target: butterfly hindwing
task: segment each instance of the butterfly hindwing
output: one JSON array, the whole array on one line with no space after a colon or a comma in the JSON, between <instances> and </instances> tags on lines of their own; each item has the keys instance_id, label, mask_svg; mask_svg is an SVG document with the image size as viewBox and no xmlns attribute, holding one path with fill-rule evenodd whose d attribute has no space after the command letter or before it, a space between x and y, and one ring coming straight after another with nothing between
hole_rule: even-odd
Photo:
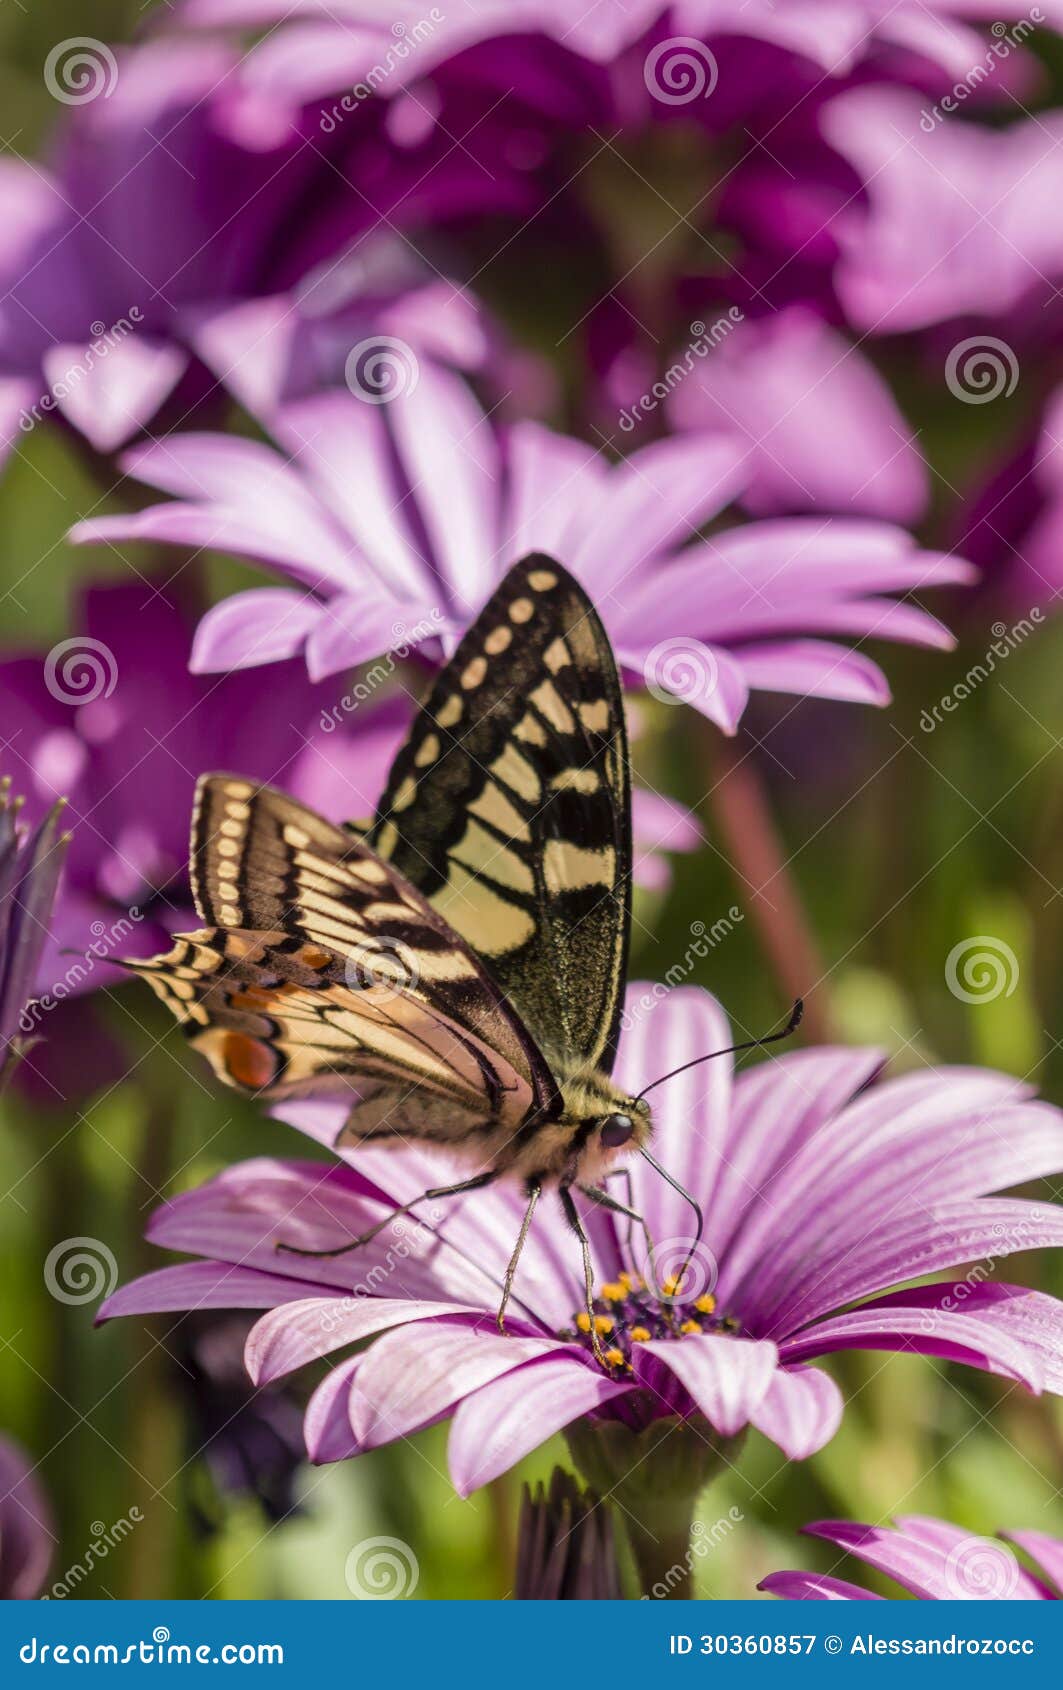
<instances>
[{"instance_id":1,"label":"butterfly hindwing","mask_svg":"<svg viewBox=\"0 0 1063 1690\"><path fill-rule=\"evenodd\" d=\"M510 571L437 679L394 763L368 843L416 886L489 968L544 1053L567 1066L611 1069L616 1047L630 923L631 828L629 767L621 687L608 637L590 600L571 575L548 557L530 556Z\"/></svg>"},{"instance_id":2,"label":"butterfly hindwing","mask_svg":"<svg viewBox=\"0 0 1063 1690\"><path fill-rule=\"evenodd\" d=\"M176 938L171 952L136 966L185 1029L193 1046L208 1058L218 1078L239 1090L267 1098L359 1094L340 1141L351 1143L406 1134L444 1144L477 1130L517 1128L534 1101L531 1081L476 1035L427 1002L383 980L350 986L346 961L327 949L282 933L208 928Z\"/></svg>"},{"instance_id":3,"label":"butterfly hindwing","mask_svg":"<svg viewBox=\"0 0 1063 1690\"><path fill-rule=\"evenodd\" d=\"M202 920L226 931L275 932L338 958L342 984L360 990L381 983L470 1035L528 1083L536 1106L549 1112L558 1106L553 1078L540 1051L486 969L468 946L393 865L383 861L353 833L336 827L279 791L226 775L211 775L200 780L193 822L191 850L194 898Z\"/></svg>"}]
</instances>

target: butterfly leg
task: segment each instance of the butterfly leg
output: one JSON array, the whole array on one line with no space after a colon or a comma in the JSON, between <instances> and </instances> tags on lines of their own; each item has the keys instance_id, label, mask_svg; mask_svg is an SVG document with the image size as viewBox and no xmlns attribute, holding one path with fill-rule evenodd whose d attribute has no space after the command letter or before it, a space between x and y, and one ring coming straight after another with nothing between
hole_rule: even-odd
<instances>
[{"instance_id":1,"label":"butterfly leg","mask_svg":"<svg viewBox=\"0 0 1063 1690\"><path fill-rule=\"evenodd\" d=\"M505 1334L505 1314L518 1264L528 1233L534 1211L542 1189L541 1184L533 1183L529 1187L528 1200L518 1237L505 1274L502 1299L497 1314L497 1324L499 1332Z\"/></svg>"},{"instance_id":2,"label":"butterfly leg","mask_svg":"<svg viewBox=\"0 0 1063 1690\"><path fill-rule=\"evenodd\" d=\"M589 1333L595 1358L604 1369L609 1370L595 1325L593 1269L590 1250L590 1242L571 1194L570 1185L562 1184L559 1188L559 1194L564 1213L580 1244L583 1266L586 1311L589 1319Z\"/></svg>"},{"instance_id":3,"label":"butterfly leg","mask_svg":"<svg viewBox=\"0 0 1063 1690\"><path fill-rule=\"evenodd\" d=\"M408 1214L420 1203L469 1192L483 1187L493 1182L498 1176L497 1171L493 1169L453 1185L429 1189L416 1198L392 1211L367 1231L342 1246L326 1249L308 1249L277 1241L276 1248L281 1251L311 1258L327 1258L341 1255L363 1246L371 1241L395 1220Z\"/></svg>"},{"instance_id":4,"label":"butterfly leg","mask_svg":"<svg viewBox=\"0 0 1063 1690\"><path fill-rule=\"evenodd\" d=\"M654 1243L645 1218L631 1206L630 1202L626 1205L614 1198L605 1190L597 1187L581 1185L577 1187L586 1198L610 1212L620 1214L628 1218L632 1225L638 1224L642 1231L646 1244L648 1259L655 1284L657 1281L657 1273ZM628 1175L630 1196L630 1176L627 1169L617 1170ZM630 1247L631 1234L629 1229L628 1243Z\"/></svg>"}]
</instances>

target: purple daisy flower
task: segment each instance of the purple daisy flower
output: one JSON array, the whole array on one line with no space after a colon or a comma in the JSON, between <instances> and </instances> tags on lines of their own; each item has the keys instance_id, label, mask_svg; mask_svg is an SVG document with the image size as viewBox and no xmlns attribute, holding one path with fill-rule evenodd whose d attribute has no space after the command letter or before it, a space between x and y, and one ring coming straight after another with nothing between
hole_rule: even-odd
<instances>
[{"instance_id":1,"label":"purple daisy flower","mask_svg":"<svg viewBox=\"0 0 1063 1690\"><path fill-rule=\"evenodd\" d=\"M821 0L790 0L784 9L774 0L603 0L579 15L563 0L469 0L457 14L409 0L389 8L386 20L372 20L358 0L308 0L294 9L288 0L184 0L177 17L186 27L269 27L265 39L249 52L242 77L249 92L295 108L342 88L397 101L411 85L431 85L454 59L502 81L513 79L529 101L545 100L566 67L570 85L575 67L608 67L628 49L678 37L694 37L724 52L735 40L788 51L831 76L886 55L918 69L964 74L983 52L982 38L962 20L996 20L1001 10L990 0L855 0L824 6ZM679 64L662 87L681 96L687 88ZM519 36L524 64L512 47ZM1048 0L1048 13L1058 15L1058 7Z\"/></svg>"},{"instance_id":2,"label":"purple daisy flower","mask_svg":"<svg viewBox=\"0 0 1063 1690\"><path fill-rule=\"evenodd\" d=\"M0 1435L0 1600L32 1599L39 1596L48 1573L56 1540L51 1508L37 1477L23 1450L9 1438Z\"/></svg>"},{"instance_id":3,"label":"purple daisy flower","mask_svg":"<svg viewBox=\"0 0 1063 1690\"><path fill-rule=\"evenodd\" d=\"M870 1526L840 1521L824 1521L802 1528L808 1534L826 1541L845 1553L886 1574L914 1596L929 1600L1058 1600L1063 1598L1063 1541L1039 1531L1012 1531L999 1534L1007 1543L980 1537L957 1525L929 1516L898 1517L893 1527ZM789 1600L881 1600L877 1595L831 1574L790 1571L768 1575L757 1588ZM1039 1569L1031 1572L1007 1545L1015 1544Z\"/></svg>"},{"instance_id":4,"label":"purple daisy flower","mask_svg":"<svg viewBox=\"0 0 1063 1690\"><path fill-rule=\"evenodd\" d=\"M398 1219L357 1252L314 1260L277 1250L278 1239L309 1250L337 1247L440 1181L443 1161L418 1149L347 1152L339 1166L262 1160L239 1165L165 1205L149 1223L152 1240L201 1259L162 1269L119 1290L101 1309L103 1317L209 1307L264 1308L247 1344L247 1368L263 1384L370 1337L377 1342L335 1365L310 1402L305 1429L309 1454L319 1463L354 1456L453 1415L448 1461L456 1490L468 1495L565 1426L595 1487L621 1441L616 1478L632 1467L630 1439L663 1438L686 1425L678 1479L685 1495L698 1489L700 1465L752 1425L795 1460L819 1450L835 1433L845 1406L837 1384L813 1362L839 1349L902 1349L981 1368L1036 1390L1063 1391L1063 1305L1045 1294L979 1277L890 1289L967 1261L1063 1243L1063 1212L1048 1205L987 1194L1063 1167L1063 1118L1011 1077L967 1068L922 1072L870 1086L883 1060L877 1052L826 1048L791 1053L733 1078L728 1059L676 1077L659 1093L655 1153L705 1210L705 1230L681 1288L673 1279L691 1250L692 1226L687 1202L639 1159L630 1170L633 1206L644 1215L656 1246L652 1266L638 1230L599 1209L585 1211L601 1283L594 1314L609 1365L594 1361L576 1247L559 1208L541 1207L521 1261L506 1336L496 1330L497 1296L524 1208L521 1192L500 1187ZM698 989L631 988L617 1073L633 1091L678 1064L730 1044L728 1025L715 1001ZM325 1146L334 1143L343 1105L285 1105L282 1116Z\"/></svg>"},{"instance_id":5,"label":"purple daisy flower","mask_svg":"<svg viewBox=\"0 0 1063 1690\"><path fill-rule=\"evenodd\" d=\"M396 245L404 220L433 221L453 208L478 212L496 192L508 206L518 203L502 182L470 164L446 162L442 135L411 157L385 143L382 114L352 136L324 136L316 116L267 139L252 122L258 146L244 145L236 118L251 124L246 97L235 85L236 52L208 40L170 39L96 55L101 95L66 110L53 150L52 169L6 160L0 168L3 250L0 254L0 441L9 448L40 420L57 412L100 452L110 453L145 427L175 394L166 418L181 421L216 388L212 364L228 365L250 341L259 347L259 371L281 391L298 390L330 368L337 339L374 330L403 335L418 347L472 367L482 354L485 333L479 311L459 290L411 263L383 263L378 238L352 262L341 257L352 243L388 222Z\"/></svg>"},{"instance_id":6,"label":"purple daisy flower","mask_svg":"<svg viewBox=\"0 0 1063 1690\"><path fill-rule=\"evenodd\" d=\"M274 433L293 461L260 443L192 433L132 450L125 460L129 474L176 497L138 514L84 521L72 533L80 541L148 540L217 547L255 558L296 581L295 589L252 589L214 607L199 628L192 660L196 670L230 669L303 653L314 679L345 669L401 644L431 657L450 649L512 561L534 549L558 555L580 579L597 604L629 680L690 703L732 734L754 688L884 705L890 699L886 679L872 659L832 638L879 638L949 648L949 631L906 596L923 588L972 580L971 566L956 558L922 551L905 531L880 522L799 517L698 534L744 488L750 472L749 447L736 437L706 434L657 441L614 465L590 446L532 423L496 430L463 380L425 364L389 404L368 403L345 390L286 405L273 420Z\"/></svg>"}]
</instances>

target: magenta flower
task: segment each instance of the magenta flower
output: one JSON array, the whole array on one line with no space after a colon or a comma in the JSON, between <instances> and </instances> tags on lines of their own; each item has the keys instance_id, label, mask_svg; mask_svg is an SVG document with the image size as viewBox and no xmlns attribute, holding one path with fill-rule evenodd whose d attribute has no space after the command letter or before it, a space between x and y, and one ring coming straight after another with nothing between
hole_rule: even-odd
<instances>
[{"instance_id":1,"label":"magenta flower","mask_svg":"<svg viewBox=\"0 0 1063 1690\"><path fill-rule=\"evenodd\" d=\"M40 1483L23 1450L7 1437L0 1436L0 1600L34 1599L39 1595L48 1573L56 1540L51 1509Z\"/></svg>"},{"instance_id":2,"label":"magenta flower","mask_svg":"<svg viewBox=\"0 0 1063 1690\"><path fill-rule=\"evenodd\" d=\"M234 82L239 57L230 46L204 40L170 39L94 55L100 97L63 107L49 173L38 165L6 160L0 170L4 239L0 260L0 442L10 448L40 420L57 412L100 452L110 452L140 432L172 398L164 420L183 422L217 385L209 367L249 338L260 346L259 366L281 391L296 390L331 366L339 336L346 352L365 327L402 334L427 351L474 362L483 333L476 308L457 290L407 261L381 269L379 245L339 264L336 255L386 222L394 239L404 222L478 211L499 197L509 208L519 204L499 174L492 178L468 159L446 160L452 144L441 136L411 156L384 143L381 117L362 125L356 137L323 136L316 116L268 135L276 124ZM346 170L361 186L350 191Z\"/></svg>"},{"instance_id":3,"label":"magenta flower","mask_svg":"<svg viewBox=\"0 0 1063 1690\"><path fill-rule=\"evenodd\" d=\"M188 27L269 27L263 40L249 52L242 79L250 94L292 108L339 90L365 90L397 103L413 84L420 89L440 81L455 60L457 70L511 83L530 104L568 90L596 70L615 69L616 61L676 36L693 36L725 54L736 40L786 51L833 76L890 52L916 69L966 74L983 52L982 39L962 19L994 21L1001 13L991 0L903 0L885 6L878 0L849 0L827 7L815 0L703 0L606 0L578 14L563 0L476 0L455 13L409 0L389 8L386 19L372 20L357 0L307 0L295 9L285 0L184 0L177 16ZM662 88L682 94L686 85L677 68ZM1050 0L1046 16L1058 12Z\"/></svg>"},{"instance_id":4,"label":"magenta flower","mask_svg":"<svg viewBox=\"0 0 1063 1690\"><path fill-rule=\"evenodd\" d=\"M697 535L742 490L750 470L748 449L733 436L702 434L658 441L614 465L588 445L529 423L496 431L462 380L426 363L389 404L376 404L339 391L282 407L273 429L292 462L263 444L208 435L184 435L133 450L125 461L131 475L175 495L173 502L77 525L72 536L80 541L158 540L227 549L260 560L298 583L291 589L252 589L215 606L200 626L192 659L197 670L228 669L304 654L315 679L374 658L398 644L432 656L451 647L507 567L532 549L557 554L579 576L599 607L629 680L691 703L728 732L734 731L754 688L884 705L890 692L877 664L837 640L879 638L940 647L952 644L942 624L906 597L923 588L972 579L963 561L921 551L905 531L879 522L796 518Z\"/></svg>"},{"instance_id":5,"label":"magenta flower","mask_svg":"<svg viewBox=\"0 0 1063 1690\"><path fill-rule=\"evenodd\" d=\"M309 1249L336 1247L439 1180L443 1163L420 1150L350 1152L333 1165L262 1160L239 1165L163 1206L149 1225L152 1240L201 1259L162 1269L121 1289L102 1307L102 1316L215 1307L264 1308L246 1348L249 1373L262 1384L369 1337L377 1342L337 1363L312 1398L305 1423L308 1452L319 1463L354 1456L453 1414L448 1460L455 1487L464 1495L506 1470L553 1433L580 1420L599 1438L647 1433L664 1418L704 1419L718 1442L754 1426L796 1460L830 1440L845 1408L838 1386L814 1362L840 1349L901 1349L978 1367L1036 1390L1063 1390L1063 1305L1047 1295L982 1277L890 1290L973 1259L1063 1243L1063 1212L1048 1205L987 1194L1063 1167L1063 1118L1010 1077L966 1068L911 1074L864 1090L883 1060L876 1052L826 1048L788 1054L734 1078L726 1060L675 1078L658 1095L655 1154L705 1208L706 1228L681 1291L668 1290L693 1237L687 1204L639 1160L631 1169L633 1198L656 1241L656 1282L639 1235L598 1209L587 1213L601 1286L595 1308L610 1367L596 1364L583 1318L579 1255L558 1207L542 1206L521 1261L507 1336L494 1325L500 1284L521 1217L521 1193L500 1188L420 1212L419 1223L398 1220L358 1252L315 1260L277 1251L278 1239ZM632 987L618 1073L633 1090L680 1063L731 1042L722 1011L703 991ZM324 1145L332 1144L344 1107L321 1103L285 1106L284 1117Z\"/></svg>"},{"instance_id":6,"label":"magenta flower","mask_svg":"<svg viewBox=\"0 0 1063 1690\"><path fill-rule=\"evenodd\" d=\"M916 1597L929 1600L1059 1600L1063 1594L1063 1541L1038 1531L1013 1531L999 1534L1025 1553L1045 1577L1029 1570L1005 1543L982 1538L955 1524L931 1517L911 1516L898 1518L893 1527L878 1527L839 1521L820 1522L803 1528L806 1533L824 1540L887 1575ZM878 1596L833 1575L794 1571L768 1575L757 1588L789 1600L880 1600Z\"/></svg>"}]
</instances>

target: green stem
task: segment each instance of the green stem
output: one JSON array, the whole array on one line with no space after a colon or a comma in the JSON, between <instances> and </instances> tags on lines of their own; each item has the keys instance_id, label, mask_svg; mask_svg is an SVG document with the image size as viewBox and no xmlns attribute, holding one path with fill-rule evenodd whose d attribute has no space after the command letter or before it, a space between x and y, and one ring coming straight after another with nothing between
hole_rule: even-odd
<instances>
[{"instance_id":1,"label":"green stem","mask_svg":"<svg viewBox=\"0 0 1063 1690\"><path fill-rule=\"evenodd\" d=\"M734 1461L742 1439L721 1440L704 1419L668 1417L655 1420L639 1432L618 1421L576 1422L565 1434L576 1466L597 1496L614 1503L627 1532L637 1574L638 1588L631 1594L657 1599L687 1599L693 1595L693 1571L696 1559L691 1549L691 1532L699 1497L710 1480Z\"/></svg>"}]
</instances>

